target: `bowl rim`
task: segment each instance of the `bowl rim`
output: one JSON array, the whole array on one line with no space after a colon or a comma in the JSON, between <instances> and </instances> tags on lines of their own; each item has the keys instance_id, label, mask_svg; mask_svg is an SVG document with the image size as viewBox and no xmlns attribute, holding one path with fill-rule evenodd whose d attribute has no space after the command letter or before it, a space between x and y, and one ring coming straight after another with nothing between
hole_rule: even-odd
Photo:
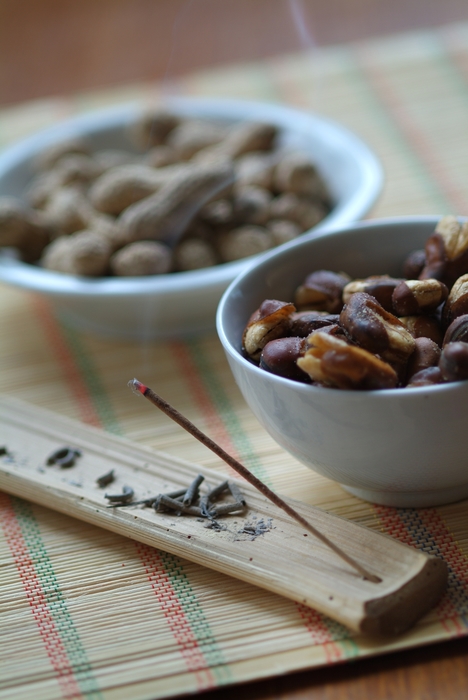
<instances>
[{"instance_id":1,"label":"bowl rim","mask_svg":"<svg viewBox=\"0 0 468 700\"><path fill-rule=\"evenodd\" d=\"M460 381L423 387L403 387L395 389L367 390L354 391L332 387L322 387L303 383L273 374L265 371L243 356L230 341L224 325L225 310L230 297L244 280L253 274L261 274L262 268L269 265L271 260L288 252L292 249L306 245L314 245L324 239L363 230L394 225L402 226L415 223L436 225L442 215L407 215L372 219L360 222L355 222L341 228L321 232L312 239L304 240L295 239L279 249L274 249L264 254L261 259L237 276L231 283L223 294L218 305L216 315L216 329L218 337L227 355L249 372L264 379L266 374L274 384L281 386L286 390L294 390L305 396L322 395L328 396L336 395L338 400L342 400L344 396L359 400L359 397L370 397L377 400L398 400L401 396L418 397L423 396L427 393L434 394L462 388L468 389L468 381ZM459 221L467 221L468 217L458 216Z\"/></svg>"},{"instance_id":2,"label":"bowl rim","mask_svg":"<svg viewBox=\"0 0 468 700\"><path fill-rule=\"evenodd\" d=\"M347 200L335 207L325 219L308 232L301 234L300 239L314 237L323 231L333 230L361 217L374 203L382 188L384 176L380 162L370 147L355 134L337 122L315 114L281 104L233 99L193 97L173 97L162 101L158 106L189 114L195 109L207 115L236 119L245 118L255 114L256 118L270 119L279 123L294 122L297 129L314 129L329 135L335 145L343 144L353 157L362 179L361 187ZM11 284L50 295L70 296L132 296L176 292L182 288L186 291L227 285L236 276L256 262L263 254L198 270L172 273L156 276L119 278L107 277L92 279L45 270L23 262L8 253L0 253L0 280ZM71 136L94 134L127 124L146 107L142 104L132 102L79 115L42 130L12 145L0 153L0 178L25 161L36 155L45 147ZM283 248L287 243L273 249Z\"/></svg>"}]
</instances>

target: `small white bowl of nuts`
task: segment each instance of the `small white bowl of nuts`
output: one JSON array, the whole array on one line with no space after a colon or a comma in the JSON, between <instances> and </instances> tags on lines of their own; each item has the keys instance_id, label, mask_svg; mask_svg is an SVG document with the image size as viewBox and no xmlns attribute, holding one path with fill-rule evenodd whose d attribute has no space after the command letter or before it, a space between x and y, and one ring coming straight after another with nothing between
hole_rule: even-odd
<instances>
[{"instance_id":1,"label":"small white bowl of nuts","mask_svg":"<svg viewBox=\"0 0 468 700\"><path fill-rule=\"evenodd\" d=\"M125 106L77 117L31 137L0 154L0 280L46 295L65 321L80 328L104 335L133 338L174 338L214 329L216 306L227 285L260 254L293 239L360 218L367 212L381 189L382 171L374 155L355 135L325 119L277 105L241 101L177 98L145 111L139 106Z\"/></svg>"},{"instance_id":2,"label":"small white bowl of nuts","mask_svg":"<svg viewBox=\"0 0 468 700\"><path fill-rule=\"evenodd\" d=\"M468 221L453 216L405 218L369 221L291 243L288 247L269 253L230 285L219 304L217 319L218 333L237 383L255 415L277 443L310 468L342 484L349 492L371 502L398 507L421 507L439 505L468 497L468 434L466 416L468 401Z\"/></svg>"}]
</instances>

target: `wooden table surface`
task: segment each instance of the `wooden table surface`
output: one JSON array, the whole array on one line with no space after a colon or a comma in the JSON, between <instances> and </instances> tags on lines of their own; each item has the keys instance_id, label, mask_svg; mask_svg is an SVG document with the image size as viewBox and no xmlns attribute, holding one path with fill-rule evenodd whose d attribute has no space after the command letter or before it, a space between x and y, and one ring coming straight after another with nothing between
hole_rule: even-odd
<instances>
[{"instance_id":1,"label":"wooden table surface","mask_svg":"<svg viewBox=\"0 0 468 700\"><path fill-rule=\"evenodd\" d=\"M403 30L428 27L468 18L467 0L395 0L328 0L324 3L306 0L161 0L28 0L24 3L13 0L3 0L0 4L0 105L7 105L26 100L140 81L156 80L212 65L260 58L311 46L351 41ZM431 699L456 700L468 697L468 638L427 647L294 674L205 693L206 700L213 697L296 700L427 700Z\"/></svg>"}]
</instances>

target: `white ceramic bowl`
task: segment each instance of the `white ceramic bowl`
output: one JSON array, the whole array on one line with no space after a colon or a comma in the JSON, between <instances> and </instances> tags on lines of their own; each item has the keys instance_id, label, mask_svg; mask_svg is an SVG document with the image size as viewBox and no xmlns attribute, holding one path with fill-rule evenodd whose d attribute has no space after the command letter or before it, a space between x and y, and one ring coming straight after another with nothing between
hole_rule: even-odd
<instances>
[{"instance_id":1,"label":"white ceramic bowl","mask_svg":"<svg viewBox=\"0 0 468 700\"><path fill-rule=\"evenodd\" d=\"M468 381L423 388L411 388L376 391L349 391L311 386L279 377L260 369L241 355L242 332L251 313L256 310L264 299L292 300L294 291L308 273L316 269L344 271L357 278L375 274L401 275L403 261L408 253L424 246L424 242L434 229L437 217L377 220L355 225L311 239L297 240L281 250L272 251L234 281L223 295L217 313L217 329L234 376L248 404L263 426L280 445L308 467L340 483L350 492L369 501L392 506L419 507L438 505L468 497L468 435L466 413L468 402Z\"/></svg>"},{"instance_id":2,"label":"white ceramic bowl","mask_svg":"<svg viewBox=\"0 0 468 700\"><path fill-rule=\"evenodd\" d=\"M131 338L164 338L179 337L214 329L217 303L227 286L254 258L221 265L204 270L138 278L109 278L89 279L47 271L0 254L0 280L46 295L52 301L59 316L72 325L100 334ZM175 99L164 103L168 108L184 115L214 118L229 121L248 119L269 121L281 127L283 144L300 148L311 154L327 183L335 202L332 212L310 233L339 226L362 217L373 203L382 186L382 172L376 157L357 137L340 126L319 117L277 105L239 101L204 99ZM86 136L94 149L119 148L133 150L127 135L127 127L142 109L137 106L125 106L75 118L31 137L0 154L0 195L21 196L33 174L32 163L35 156L47 146L70 136Z\"/></svg>"}]
</instances>

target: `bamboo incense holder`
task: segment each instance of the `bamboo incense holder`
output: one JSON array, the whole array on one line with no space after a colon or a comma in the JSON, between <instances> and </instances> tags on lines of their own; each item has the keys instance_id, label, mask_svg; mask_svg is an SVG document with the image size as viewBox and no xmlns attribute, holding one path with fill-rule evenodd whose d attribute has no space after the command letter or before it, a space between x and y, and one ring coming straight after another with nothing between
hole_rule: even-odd
<instances>
[{"instance_id":1,"label":"bamboo incense holder","mask_svg":"<svg viewBox=\"0 0 468 700\"><path fill-rule=\"evenodd\" d=\"M207 528L207 519L155 510L142 504L128 507L111 507L104 493L120 493L127 486L133 489L136 501L186 488L198 474L204 475L206 488L214 488L224 479L220 473L193 465L4 395L0 400L0 447L4 448L0 458L0 489L4 491L139 541L279 594L316 609L358 632L374 635L395 635L409 628L436 604L446 588L447 568L443 560L426 555L379 533L301 502L285 499L320 532L381 579L379 584L366 580L320 540L316 539L248 483L236 481L248 506L243 512L229 514L218 519L225 529ZM74 465L65 468L47 462L51 455L66 446L78 451ZM249 535L245 525L261 522L269 524L260 536ZM112 469L116 480L103 489L96 481Z\"/></svg>"}]
</instances>

